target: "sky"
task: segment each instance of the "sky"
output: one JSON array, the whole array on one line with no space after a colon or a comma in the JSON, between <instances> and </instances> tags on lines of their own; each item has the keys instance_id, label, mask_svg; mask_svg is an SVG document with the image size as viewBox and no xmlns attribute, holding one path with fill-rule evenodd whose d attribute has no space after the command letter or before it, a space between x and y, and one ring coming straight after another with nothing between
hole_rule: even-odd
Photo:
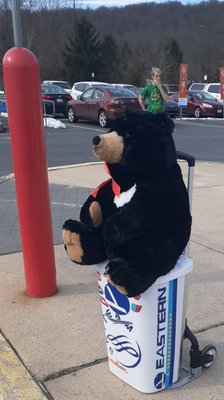
<instances>
[{"instance_id":1,"label":"sky","mask_svg":"<svg viewBox=\"0 0 224 400\"><path fill-rule=\"evenodd\" d=\"M150 2L159 3L166 2L166 0L76 0L77 7L80 8L86 8L88 7L94 9L101 6L111 7L115 6L120 7L133 4L137 4ZM197 0L179 0L180 2L185 3L198 3L201 1Z\"/></svg>"}]
</instances>

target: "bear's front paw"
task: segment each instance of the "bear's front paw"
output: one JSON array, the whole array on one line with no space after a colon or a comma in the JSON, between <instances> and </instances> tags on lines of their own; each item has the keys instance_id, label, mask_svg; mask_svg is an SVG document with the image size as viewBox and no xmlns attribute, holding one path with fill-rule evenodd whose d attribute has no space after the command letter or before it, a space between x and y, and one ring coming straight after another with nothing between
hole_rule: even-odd
<instances>
[{"instance_id":1,"label":"bear's front paw","mask_svg":"<svg viewBox=\"0 0 224 400\"><path fill-rule=\"evenodd\" d=\"M63 228L64 230L73 232L80 233L81 231L81 226L80 222L75 220L69 219L68 221L67 219L63 225Z\"/></svg>"},{"instance_id":2,"label":"bear's front paw","mask_svg":"<svg viewBox=\"0 0 224 400\"><path fill-rule=\"evenodd\" d=\"M125 288L125 287L118 285L113 282L107 274L107 280L110 285L115 286L118 291L124 295L126 295L127 297L128 293Z\"/></svg>"},{"instance_id":3,"label":"bear's front paw","mask_svg":"<svg viewBox=\"0 0 224 400\"><path fill-rule=\"evenodd\" d=\"M106 267L106 271L105 273L107 277L109 283L113 286L115 286L118 291L125 295L129 296L128 290L126 286L127 282L127 279L129 275L130 271L128 267L129 264L127 263L123 260L119 258L118 258L111 260Z\"/></svg>"},{"instance_id":4,"label":"bear's front paw","mask_svg":"<svg viewBox=\"0 0 224 400\"><path fill-rule=\"evenodd\" d=\"M107 277L109 283L117 288L117 290L129 297L133 297L139 295L145 291L155 280L157 276L149 276L143 275L131 264L124 260L120 258L113 258L107 265L105 274Z\"/></svg>"},{"instance_id":5,"label":"bear's front paw","mask_svg":"<svg viewBox=\"0 0 224 400\"><path fill-rule=\"evenodd\" d=\"M68 256L71 260L75 262L80 263L82 262L83 254L84 253L82 247L80 237L80 235L78 231L80 230L80 225L79 221L67 220L63 226L62 236L65 247L65 249L67 252Z\"/></svg>"}]
</instances>

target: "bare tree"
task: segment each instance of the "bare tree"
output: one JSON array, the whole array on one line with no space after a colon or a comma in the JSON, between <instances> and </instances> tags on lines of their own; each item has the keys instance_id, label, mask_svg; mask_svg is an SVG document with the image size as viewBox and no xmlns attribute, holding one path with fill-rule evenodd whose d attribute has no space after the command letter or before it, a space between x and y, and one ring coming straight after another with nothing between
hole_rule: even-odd
<instances>
[{"instance_id":1,"label":"bare tree","mask_svg":"<svg viewBox=\"0 0 224 400\"><path fill-rule=\"evenodd\" d=\"M65 43L68 45L74 23L84 16L91 22L101 38L109 34L119 47L119 57L121 61L121 66L118 77L126 82L141 84L148 77L151 66L156 65L160 67L167 79L178 82L178 59L189 65L189 79L196 81L202 80L206 74L209 80L219 80L219 67L224 65L223 39L224 33L224 3L215 0L203 1L197 4L182 4L177 1L156 4L155 2L116 8L101 7L95 10L81 9L82 0L20 0L23 40L24 47L28 47L38 58L41 68L42 79L60 79L63 63L62 50ZM11 12L11 0L0 0L0 55L2 59L7 49L13 46L13 36ZM179 55L173 58L169 51L169 42L175 37L176 46L179 50Z\"/></svg>"}]
</instances>

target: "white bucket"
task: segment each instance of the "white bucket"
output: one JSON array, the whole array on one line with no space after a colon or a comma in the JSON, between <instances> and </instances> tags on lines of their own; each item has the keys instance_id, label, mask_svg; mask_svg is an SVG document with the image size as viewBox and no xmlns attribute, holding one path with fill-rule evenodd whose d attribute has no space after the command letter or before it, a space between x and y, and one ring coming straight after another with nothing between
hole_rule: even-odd
<instances>
[{"instance_id":1,"label":"white bucket","mask_svg":"<svg viewBox=\"0 0 224 400\"><path fill-rule=\"evenodd\" d=\"M106 262L97 265L100 298L102 307L110 371L118 377L141 392L148 393L153 393L168 387L178 380L181 367L181 354L183 337L185 328L186 308L186 276L193 268L192 259L183 255L179 259L174 269L166 275L159 277L154 284L141 295L130 298L118 292L116 288L110 285L104 275Z\"/></svg>"}]
</instances>

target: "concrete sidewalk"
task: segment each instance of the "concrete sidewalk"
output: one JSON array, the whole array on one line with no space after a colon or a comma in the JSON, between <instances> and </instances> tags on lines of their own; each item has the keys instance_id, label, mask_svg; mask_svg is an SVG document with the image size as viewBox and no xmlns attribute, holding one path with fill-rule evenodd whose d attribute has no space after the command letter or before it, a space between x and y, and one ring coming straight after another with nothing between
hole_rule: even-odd
<instances>
[{"instance_id":1,"label":"concrete sidewalk","mask_svg":"<svg viewBox=\"0 0 224 400\"><path fill-rule=\"evenodd\" d=\"M37 299L29 297L25 294L25 287L22 252L0 256L0 342L0 400L40 400L44 399L65 400L137 400L141 399L160 400L176 400L181 398L187 400L223 400L224 396L223 378L224 374L224 267L224 215L223 210L224 188L224 165L215 163L196 163L193 196L193 226L190 245L190 254L194 263L194 270L189 276L189 293L187 315L189 325L197 337L201 348L210 343L217 347L218 355L212 367L203 370L202 376L180 389L171 391L167 390L153 394L143 394L129 386L109 372L101 308L97 287L96 267L81 267L70 262L61 243L55 247L58 293L50 298ZM58 186L64 185L65 190L72 187L91 188L108 178L102 164L91 164L49 171L49 183L54 185L55 191ZM189 343L184 340L184 358L188 359ZM186 165L181 163L185 177ZM70 207L70 217L73 218L73 209Z\"/></svg>"}]
</instances>

